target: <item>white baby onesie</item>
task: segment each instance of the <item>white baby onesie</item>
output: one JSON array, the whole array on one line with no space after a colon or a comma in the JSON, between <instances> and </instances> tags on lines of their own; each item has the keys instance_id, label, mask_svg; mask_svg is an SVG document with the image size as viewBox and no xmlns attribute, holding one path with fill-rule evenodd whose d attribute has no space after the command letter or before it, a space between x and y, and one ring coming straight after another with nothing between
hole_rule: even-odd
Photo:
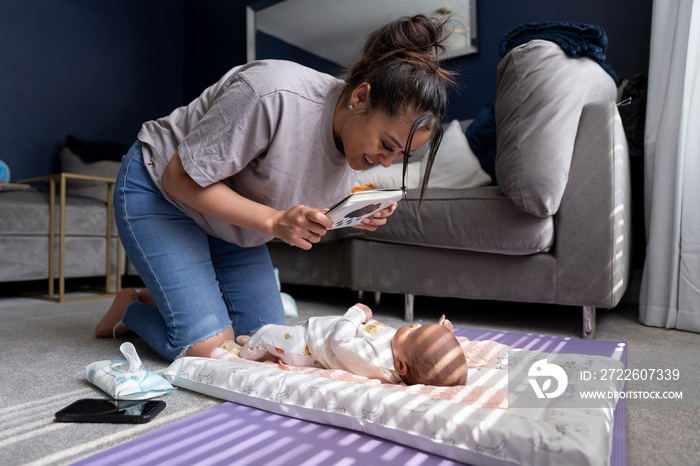
<instances>
[{"instance_id":1,"label":"white baby onesie","mask_svg":"<svg viewBox=\"0 0 700 466\"><path fill-rule=\"evenodd\" d=\"M401 379L395 369L391 341L397 330L372 319L364 325L365 311L353 305L342 317L335 316L313 317L306 322L296 325L267 325L255 332L241 350L241 357L253 360L275 359L290 365L301 366L318 366L329 369L342 369L357 375L378 379L387 383L400 383Z\"/></svg>"}]
</instances>

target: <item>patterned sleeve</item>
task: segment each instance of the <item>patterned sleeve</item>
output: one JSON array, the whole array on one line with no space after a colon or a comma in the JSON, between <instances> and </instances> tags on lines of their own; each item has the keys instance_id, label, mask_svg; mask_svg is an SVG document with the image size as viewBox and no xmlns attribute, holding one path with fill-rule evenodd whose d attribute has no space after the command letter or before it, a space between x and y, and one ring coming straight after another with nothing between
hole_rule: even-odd
<instances>
[{"instance_id":1,"label":"patterned sleeve","mask_svg":"<svg viewBox=\"0 0 700 466\"><path fill-rule=\"evenodd\" d=\"M354 306L349 308L339 321L335 325L331 338L331 345L335 351L335 347L344 347L349 348L363 340L356 338L357 330L362 323L366 316L364 310Z\"/></svg>"},{"instance_id":2,"label":"patterned sleeve","mask_svg":"<svg viewBox=\"0 0 700 466\"><path fill-rule=\"evenodd\" d=\"M370 364L376 355L374 349L368 342L361 338L356 337L357 331L362 322L365 318L365 314L363 310L353 306L346 313L339 321L334 328L330 343L333 352L339 361L341 361L353 374L373 378L378 378L386 381L390 381L381 369Z\"/></svg>"}]
</instances>

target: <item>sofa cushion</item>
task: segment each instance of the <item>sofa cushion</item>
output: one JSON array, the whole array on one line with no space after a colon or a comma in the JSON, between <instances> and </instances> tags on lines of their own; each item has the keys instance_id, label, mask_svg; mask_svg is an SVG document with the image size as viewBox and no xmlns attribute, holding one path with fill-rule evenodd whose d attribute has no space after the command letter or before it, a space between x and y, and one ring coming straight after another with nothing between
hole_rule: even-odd
<instances>
[{"instance_id":1,"label":"sofa cushion","mask_svg":"<svg viewBox=\"0 0 700 466\"><path fill-rule=\"evenodd\" d=\"M11 282L29 280L39 280L48 278L48 236L2 236L0 240L0 255L3 259L3 267L0 267L0 282ZM65 278L88 277L105 277L106 242L104 237L88 237L66 236L64 248L65 255L64 274ZM56 234L54 249L54 277L59 278L59 240ZM116 269L116 254L117 246L115 237L112 241L111 249L112 259L112 274ZM125 263L122 255L122 271Z\"/></svg>"},{"instance_id":2,"label":"sofa cushion","mask_svg":"<svg viewBox=\"0 0 700 466\"><path fill-rule=\"evenodd\" d=\"M540 218L522 212L494 186L464 189L431 189L422 203L419 220L412 216L402 201L387 223L373 232L351 228L337 230L338 236L348 238L362 238L385 242L510 255L526 255L547 251L554 243L554 221L552 217ZM418 209L419 190L409 190L407 196L413 211Z\"/></svg>"},{"instance_id":3,"label":"sofa cushion","mask_svg":"<svg viewBox=\"0 0 700 466\"><path fill-rule=\"evenodd\" d=\"M543 40L533 40L511 50L499 63L497 73L498 89L495 109L497 133L497 156L495 166L498 183L503 192L523 211L541 217L554 215L557 211L567 182L576 132L582 108L586 103L603 100L615 100L617 93L614 80L600 65L590 58L571 58L555 43Z\"/></svg>"},{"instance_id":4,"label":"sofa cushion","mask_svg":"<svg viewBox=\"0 0 700 466\"><path fill-rule=\"evenodd\" d=\"M0 192L0 236L47 236L49 229L49 194L36 191L11 191L9 192ZM99 236L104 237L106 232L106 218L107 206L104 202L82 197L72 196L66 196L66 236ZM54 232L58 237L59 229L59 196L56 195L56 211ZM112 222L113 234L116 234L115 222Z\"/></svg>"}]
</instances>

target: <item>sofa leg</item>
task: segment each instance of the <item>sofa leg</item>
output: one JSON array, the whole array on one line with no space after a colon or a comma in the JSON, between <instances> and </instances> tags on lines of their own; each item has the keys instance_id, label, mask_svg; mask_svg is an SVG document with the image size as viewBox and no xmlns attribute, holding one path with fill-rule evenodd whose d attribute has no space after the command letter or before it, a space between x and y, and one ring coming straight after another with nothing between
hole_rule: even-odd
<instances>
[{"instance_id":1,"label":"sofa leg","mask_svg":"<svg viewBox=\"0 0 700 466\"><path fill-rule=\"evenodd\" d=\"M593 306L583 306L583 339L589 339L594 340L596 337L596 308Z\"/></svg>"},{"instance_id":2,"label":"sofa leg","mask_svg":"<svg viewBox=\"0 0 700 466\"><path fill-rule=\"evenodd\" d=\"M404 320L409 323L413 322L414 316L414 304L415 296L412 294L405 294L405 316Z\"/></svg>"},{"instance_id":3,"label":"sofa leg","mask_svg":"<svg viewBox=\"0 0 700 466\"><path fill-rule=\"evenodd\" d=\"M373 292L375 305L378 306L381 304L381 292ZM359 290L357 291L358 295L358 302L363 303L364 303L364 290Z\"/></svg>"}]
</instances>

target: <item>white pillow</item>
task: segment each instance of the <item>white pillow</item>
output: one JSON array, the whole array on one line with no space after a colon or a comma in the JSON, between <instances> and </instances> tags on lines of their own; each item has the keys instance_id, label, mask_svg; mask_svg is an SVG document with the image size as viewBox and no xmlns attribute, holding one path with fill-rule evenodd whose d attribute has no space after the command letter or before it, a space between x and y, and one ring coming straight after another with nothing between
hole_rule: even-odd
<instances>
[{"instance_id":1,"label":"white pillow","mask_svg":"<svg viewBox=\"0 0 700 466\"><path fill-rule=\"evenodd\" d=\"M471 149L458 120L453 120L444 131L443 139L435 158L431 172L429 183L429 188L452 188L456 189L483 186L491 184L491 177L482 169L479 161ZM421 175L425 170L426 158L421 163Z\"/></svg>"},{"instance_id":2,"label":"white pillow","mask_svg":"<svg viewBox=\"0 0 700 466\"><path fill-rule=\"evenodd\" d=\"M453 120L448 126L444 133L443 139L436 155L429 182L429 188L452 188L456 189L488 185L492 182L490 176L482 169L478 160L470 148L465 135L458 120ZM389 167L375 166L362 171L357 178L355 185L375 184L379 188L390 188L402 186L403 163L394 163ZM420 187L427 162L425 158L423 160L409 163L407 175L407 189L413 189Z\"/></svg>"},{"instance_id":3,"label":"white pillow","mask_svg":"<svg viewBox=\"0 0 700 466\"><path fill-rule=\"evenodd\" d=\"M393 188L402 186L403 162L397 162L386 168L379 165L363 170L356 179L355 186L373 184L378 188ZM407 174L407 189L413 189L419 187L422 179L423 172L421 163L418 161L408 163Z\"/></svg>"}]
</instances>

